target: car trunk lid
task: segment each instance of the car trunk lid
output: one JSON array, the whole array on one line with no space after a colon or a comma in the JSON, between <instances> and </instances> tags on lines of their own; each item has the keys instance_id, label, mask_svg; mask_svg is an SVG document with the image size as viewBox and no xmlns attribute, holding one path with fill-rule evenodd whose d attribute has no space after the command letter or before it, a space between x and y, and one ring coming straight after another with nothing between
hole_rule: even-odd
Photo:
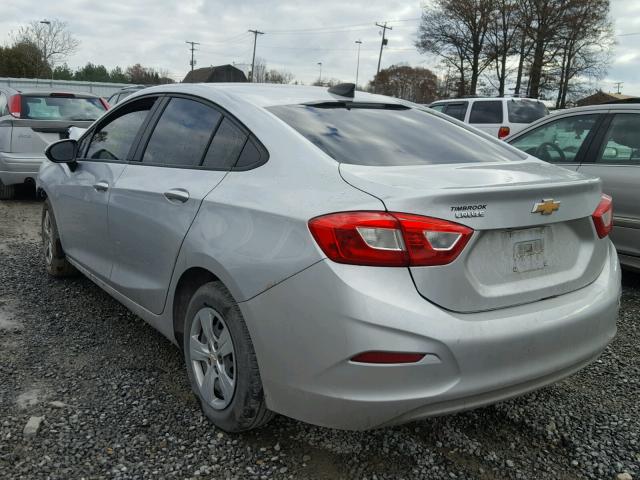
<instances>
[{"instance_id":1,"label":"car trunk lid","mask_svg":"<svg viewBox=\"0 0 640 480\"><path fill-rule=\"evenodd\" d=\"M475 232L470 242L456 260L447 265L410 268L417 289L426 299L447 309L462 312L483 311L531 302L576 290L592 282L602 269L606 256L606 241L599 240L595 233L591 216L600 201L600 180L586 178L579 174L528 158L524 161L472 164L377 167L341 164L340 171L346 183L380 198L389 211L417 214L453 221L473 228Z\"/></svg>"}]
</instances>

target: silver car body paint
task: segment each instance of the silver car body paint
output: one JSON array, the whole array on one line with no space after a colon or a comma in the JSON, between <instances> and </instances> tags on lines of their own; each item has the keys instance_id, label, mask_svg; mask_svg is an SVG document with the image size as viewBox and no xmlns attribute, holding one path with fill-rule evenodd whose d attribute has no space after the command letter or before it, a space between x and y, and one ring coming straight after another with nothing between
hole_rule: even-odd
<instances>
[{"instance_id":1,"label":"silver car body paint","mask_svg":"<svg viewBox=\"0 0 640 480\"><path fill-rule=\"evenodd\" d=\"M174 342L174 295L180 279L195 268L208 270L228 287L244 314L256 350L268 407L276 412L321 425L353 429L370 428L480 405L528 391L567 375L598 355L614 335L621 280L615 251L608 240L591 239L594 260L587 285L574 284L570 292L551 298L510 298L506 308L478 294L459 310L472 310L476 313L459 313L441 307L416 288L417 269L343 265L329 261L311 237L307 220L325 213L350 210L396 210L451 219L453 205L487 203L486 217L457 220L478 230L475 235L498 229L569 223L577 218L589 219L600 195L599 183L529 158L511 164L438 165L426 173L406 167L381 167L374 174L369 167L339 164L263 107L336 99L323 88L255 85L192 85L153 87L130 96L114 110L144 95L180 93L206 98L233 114L263 143L271 156L263 166L247 171L221 172L81 161L74 173L65 165L44 163L38 182L47 193L60 223L61 240L72 264ZM424 359L416 365L359 365L348 361L355 353L371 350L427 352ZM553 194L564 201L559 211L549 218L529 214L534 203L545 194ZM450 293L438 294L465 296L466 280L447 273ZM185 189L191 197L184 203L172 204L161 194L168 189ZM101 198L86 187L102 181L113 182ZM397 100L358 92L355 99L391 103ZM74 194L64 189L74 180L81 186ZM112 165L100 173L88 164ZM90 214L94 232L85 232Z\"/></svg>"}]
</instances>

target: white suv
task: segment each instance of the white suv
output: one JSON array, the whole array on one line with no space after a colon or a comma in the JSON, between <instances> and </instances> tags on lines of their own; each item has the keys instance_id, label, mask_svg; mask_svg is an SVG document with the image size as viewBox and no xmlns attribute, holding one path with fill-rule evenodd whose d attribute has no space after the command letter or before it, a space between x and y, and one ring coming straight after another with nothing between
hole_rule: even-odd
<instances>
[{"instance_id":1,"label":"white suv","mask_svg":"<svg viewBox=\"0 0 640 480\"><path fill-rule=\"evenodd\" d=\"M506 137L523 129L534 121L549 114L548 109L540 100L515 97L504 97L500 98L492 97L472 97L464 98L441 100L431 103L430 108L444 113L501 139Z\"/></svg>"}]
</instances>

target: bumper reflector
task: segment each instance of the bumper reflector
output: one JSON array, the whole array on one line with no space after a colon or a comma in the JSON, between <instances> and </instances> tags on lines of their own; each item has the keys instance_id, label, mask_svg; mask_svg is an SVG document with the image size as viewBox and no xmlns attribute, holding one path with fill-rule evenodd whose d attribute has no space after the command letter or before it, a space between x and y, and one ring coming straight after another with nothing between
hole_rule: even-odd
<instances>
[{"instance_id":1,"label":"bumper reflector","mask_svg":"<svg viewBox=\"0 0 640 480\"><path fill-rule=\"evenodd\" d=\"M425 353L394 352L373 351L369 351L358 354L351 358L351 361L357 363L384 364L394 364L415 363L420 361L425 357Z\"/></svg>"}]
</instances>

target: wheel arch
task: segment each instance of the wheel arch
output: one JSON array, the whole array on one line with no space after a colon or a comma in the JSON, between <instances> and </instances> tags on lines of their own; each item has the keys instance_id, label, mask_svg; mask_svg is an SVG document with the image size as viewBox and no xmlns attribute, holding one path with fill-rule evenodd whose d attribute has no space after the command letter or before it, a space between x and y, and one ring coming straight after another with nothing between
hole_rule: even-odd
<instances>
[{"instance_id":1,"label":"wheel arch","mask_svg":"<svg viewBox=\"0 0 640 480\"><path fill-rule=\"evenodd\" d=\"M173 322L173 333L174 339L180 349L182 349L184 330L184 318L190 300L195 291L203 285L212 281L219 281L219 278L208 269L200 267L190 267L182 273L177 283L173 296L172 314Z\"/></svg>"}]
</instances>

